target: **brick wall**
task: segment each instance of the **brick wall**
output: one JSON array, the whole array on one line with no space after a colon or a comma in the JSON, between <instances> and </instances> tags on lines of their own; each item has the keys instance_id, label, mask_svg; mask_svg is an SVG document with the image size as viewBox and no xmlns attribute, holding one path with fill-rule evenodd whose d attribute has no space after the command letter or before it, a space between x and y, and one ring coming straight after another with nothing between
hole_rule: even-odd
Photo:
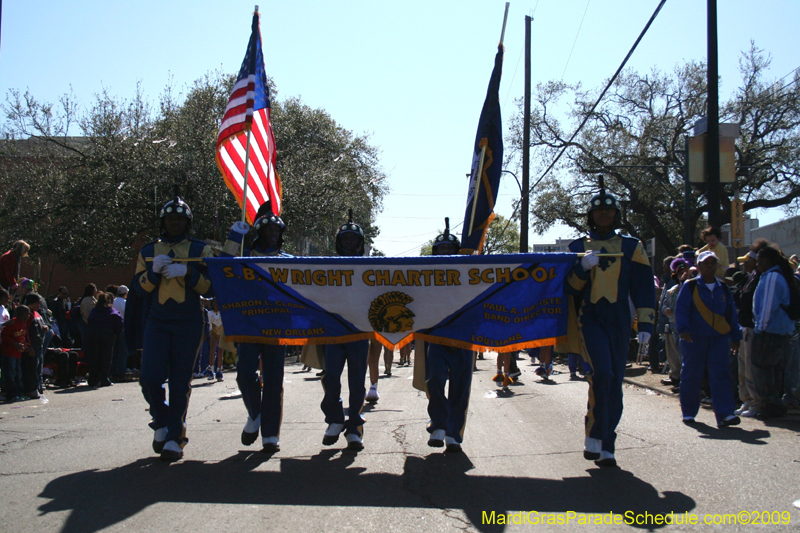
<instances>
[{"instance_id":1,"label":"brick wall","mask_svg":"<svg viewBox=\"0 0 800 533\"><path fill-rule=\"evenodd\" d=\"M107 285L129 285L135 271L137 252L133 252L130 264L126 266L102 267L89 270L69 270L63 265L56 262L52 272L52 279L50 275L52 262L50 258L41 258L41 268L35 262L28 258L23 259L20 276L27 277L39 283L39 291L43 296L48 297L57 293L59 287L63 285L68 288L71 299L74 301L83 295L84 288L90 283L94 283L100 291L104 290Z\"/></svg>"}]
</instances>

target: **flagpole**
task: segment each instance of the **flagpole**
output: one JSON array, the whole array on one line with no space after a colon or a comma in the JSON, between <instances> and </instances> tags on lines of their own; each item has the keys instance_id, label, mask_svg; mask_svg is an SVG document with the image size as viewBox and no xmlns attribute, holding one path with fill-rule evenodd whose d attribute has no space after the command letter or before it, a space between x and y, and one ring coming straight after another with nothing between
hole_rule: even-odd
<instances>
[{"instance_id":1,"label":"flagpole","mask_svg":"<svg viewBox=\"0 0 800 533\"><path fill-rule=\"evenodd\" d=\"M502 47L502 45L504 41L504 35L506 27L506 23L510 4L510 2L506 2L505 5L505 10L502 28L500 41L499 43Z\"/></svg>"},{"instance_id":2,"label":"flagpole","mask_svg":"<svg viewBox=\"0 0 800 533\"><path fill-rule=\"evenodd\" d=\"M245 160L245 166L243 190L242 215L242 222L246 223L247 190L248 188L248 177L249 157L251 141L251 128L248 128L247 133L246 155ZM240 256L244 256L244 237L243 235L240 250Z\"/></svg>"}]
</instances>

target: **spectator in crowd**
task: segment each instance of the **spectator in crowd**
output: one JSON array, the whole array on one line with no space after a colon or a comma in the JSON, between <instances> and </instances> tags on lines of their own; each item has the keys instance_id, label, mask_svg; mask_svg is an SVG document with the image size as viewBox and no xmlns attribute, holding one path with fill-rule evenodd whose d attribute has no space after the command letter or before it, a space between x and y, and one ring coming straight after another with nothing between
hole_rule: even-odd
<instances>
[{"instance_id":1,"label":"spectator in crowd","mask_svg":"<svg viewBox=\"0 0 800 533\"><path fill-rule=\"evenodd\" d=\"M36 286L35 282L27 278L22 278L19 282L16 289L16 294L14 300L17 303L21 303L27 294L35 290Z\"/></svg>"},{"instance_id":2,"label":"spectator in crowd","mask_svg":"<svg viewBox=\"0 0 800 533\"><path fill-rule=\"evenodd\" d=\"M62 345L66 346L69 345L68 339L69 333L67 314L70 309L70 297L67 287L61 286L58 291L56 298L52 300L52 309L54 320L58 328L59 334L62 339Z\"/></svg>"},{"instance_id":3,"label":"spectator in crowd","mask_svg":"<svg viewBox=\"0 0 800 533\"><path fill-rule=\"evenodd\" d=\"M42 372L46 334L49 328L40 314L42 297L37 293L31 292L24 297L22 302L30 311L27 322L28 328L28 337L33 352L31 356L22 358L22 370L25 395L33 399L38 399L43 391Z\"/></svg>"},{"instance_id":4,"label":"spectator in crowd","mask_svg":"<svg viewBox=\"0 0 800 533\"><path fill-rule=\"evenodd\" d=\"M117 310L113 308L114 294L101 292L97 295L95 307L90 311L88 324L86 341L84 347L85 353L89 361L89 371L88 386L103 387L113 385L109 377L114 348L115 344L120 337L123 330L123 319Z\"/></svg>"},{"instance_id":5,"label":"spectator in crowd","mask_svg":"<svg viewBox=\"0 0 800 533\"><path fill-rule=\"evenodd\" d=\"M83 295L78 304L81 320L77 322L78 327L80 331L82 342L85 342L89 316L97 301L95 297L97 293L97 288L94 283L90 283L85 287Z\"/></svg>"},{"instance_id":6,"label":"spectator in crowd","mask_svg":"<svg viewBox=\"0 0 800 533\"><path fill-rule=\"evenodd\" d=\"M121 316L124 316L126 300L129 291L127 286L121 284L116 291L115 296L112 307L116 309Z\"/></svg>"},{"instance_id":7,"label":"spectator in crowd","mask_svg":"<svg viewBox=\"0 0 800 533\"><path fill-rule=\"evenodd\" d=\"M19 240L14 243L11 249L4 253L0 258L0 286L11 292L16 288L20 273L21 262L22 258L27 256L31 246L24 241Z\"/></svg>"},{"instance_id":8,"label":"spectator in crowd","mask_svg":"<svg viewBox=\"0 0 800 533\"><path fill-rule=\"evenodd\" d=\"M0 332L0 344L2 348L3 360L2 364L3 378L5 382L4 387L6 394L6 402L10 403L19 400L25 400L30 399L23 395L22 357L34 357L33 350L30 345L28 334L28 326L27 322L30 315L29 309L23 305L19 305L16 310L15 317L6 323Z\"/></svg>"},{"instance_id":9,"label":"spectator in crowd","mask_svg":"<svg viewBox=\"0 0 800 533\"><path fill-rule=\"evenodd\" d=\"M698 255L705 251L713 251L717 257L717 269L714 275L724 281L725 272L729 265L727 247L721 241L722 238L720 228L709 226L701 232L701 237L706 245L696 251Z\"/></svg>"},{"instance_id":10,"label":"spectator in crowd","mask_svg":"<svg viewBox=\"0 0 800 533\"><path fill-rule=\"evenodd\" d=\"M758 399L755 405L757 411L756 418L763 420L783 416L787 410L781 399L780 392L784 381L783 374L787 359L790 340L796 327L782 306L788 307L790 302L790 290L798 290L790 264L777 247L770 245L761 249L757 255L757 269L762 274L753 296L754 334L751 358L753 379Z\"/></svg>"},{"instance_id":11,"label":"spectator in crowd","mask_svg":"<svg viewBox=\"0 0 800 533\"><path fill-rule=\"evenodd\" d=\"M682 356L682 365L680 385L680 400L684 423L694 424L700 405L700 394L703 375L707 369L715 415L719 426L723 427L740 424L740 418L734 414L735 405L731 388L728 367L730 344L737 350L741 336L736 313L729 288L714 276L717 271L717 258L714 252L704 251L698 255L697 268L701 275L684 283L681 287L675 307L676 323L681 342Z\"/></svg>"},{"instance_id":12,"label":"spectator in crowd","mask_svg":"<svg viewBox=\"0 0 800 533\"><path fill-rule=\"evenodd\" d=\"M114 353L111 365L111 375L112 381L119 382L124 381L127 368L127 362L129 354L128 346L124 336L124 327L115 342L114 349ZM114 293L110 293L114 298L112 306L124 320L126 300L129 292L128 287L124 285L119 285Z\"/></svg>"},{"instance_id":13,"label":"spectator in crowd","mask_svg":"<svg viewBox=\"0 0 800 533\"><path fill-rule=\"evenodd\" d=\"M695 251L691 245L685 244L678 247L678 256L684 259L689 263L690 267L695 267L696 255Z\"/></svg>"},{"instance_id":14,"label":"spectator in crowd","mask_svg":"<svg viewBox=\"0 0 800 533\"><path fill-rule=\"evenodd\" d=\"M770 243L765 239L761 238L753 242L747 254L737 258L737 262L742 265L743 271L747 276L739 288L733 291L734 301L738 310L738 317L743 336L737 356L738 376L738 395L742 403L736 414L747 418L755 417L758 411L755 407L758 398L753 380L751 359L754 333L753 298L761 276L756 267L756 260L758 252Z\"/></svg>"},{"instance_id":15,"label":"spectator in crowd","mask_svg":"<svg viewBox=\"0 0 800 533\"><path fill-rule=\"evenodd\" d=\"M8 291L4 288L0 288L0 329L7 322L11 319L11 315L9 309L10 295Z\"/></svg>"},{"instance_id":16,"label":"spectator in crowd","mask_svg":"<svg viewBox=\"0 0 800 533\"><path fill-rule=\"evenodd\" d=\"M664 333L665 349L670 371L668 378L662 379L662 384L674 387L679 387L682 361L680 346L678 341L674 310L681 284L690 277L690 269L689 264L684 258L675 258L669 266L673 274L670 280L672 284L664 291L660 307L661 314L665 319Z\"/></svg>"}]
</instances>

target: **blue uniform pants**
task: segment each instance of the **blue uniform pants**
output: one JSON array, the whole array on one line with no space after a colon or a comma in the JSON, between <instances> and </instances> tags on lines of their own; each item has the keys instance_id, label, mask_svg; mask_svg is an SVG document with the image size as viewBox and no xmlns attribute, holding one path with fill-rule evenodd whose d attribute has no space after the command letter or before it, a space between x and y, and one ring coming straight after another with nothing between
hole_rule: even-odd
<instances>
[{"instance_id":1,"label":"blue uniform pants","mask_svg":"<svg viewBox=\"0 0 800 533\"><path fill-rule=\"evenodd\" d=\"M153 430L168 427L167 441L174 440L183 447L186 441L186 426L185 422L191 390L192 371L202 339L203 320L168 321L148 319L145 327L142 354L140 384L144 396L150 407L150 413L153 419L150 425ZM169 400L167 403L165 390L167 379L169 383Z\"/></svg>"},{"instance_id":2,"label":"blue uniform pants","mask_svg":"<svg viewBox=\"0 0 800 533\"><path fill-rule=\"evenodd\" d=\"M265 344L247 343L239 343L238 348L237 371L237 383L249 416L254 421L261 415L261 437L279 437L282 416L284 365L286 346ZM263 390L257 374L260 359L262 367Z\"/></svg>"},{"instance_id":3,"label":"blue uniform pants","mask_svg":"<svg viewBox=\"0 0 800 533\"><path fill-rule=\"evenodd\" d=\"M735 406L731 385L729 366L729 340L727 334L711 337L704 337L692 336L692 342L680 341L682 356L682 362L680 386L680 400L683 416L695 418L699 410L701 386L704 373L708 368L708 379L711 390L713 408L718 422L733 414Z\"/></svg>"},{"instance_id":4,"label":"blue uniform pants","mask_svg":"<svg viewBox=\"0 0 800 533\"><path fill-rule=\"evenodd\" d=\"M336 423L345 424L345 435L353 433L363 436L363 428L364 420L361 414L366 393L365 382L369 344L369 340L365 340L341 344L333 344L325 345L325 374L322 380L324 395L321 406L327 424ZM341 397L341 376L346 362L348 370L349 404L349 418L345 421Z\"/></svg>"},{"instance_id":5,"label":"blue uniform pants","mask_svg":"<svg viewBox=\"0 0 800 533\"><path fill-rule=\"evenodd\" d=\"M616 321L617 324L603 322L592 316L583 315L581 319L581 328L593 372L587 378L590 386L587 413L585 420L587 437L602 440L602 450L612 453L615 451L616 429L620 421L623 409L623 396L622 385L624 376L631 330L629 318Z\"/></svg>"},{"instance_id":6,"label":"blue uniform pants","mask_svg":"<svg viewBox=\"0 0 800 533\"><path fill-rule=\"evenodd\" d=\"M445 430L446 436L451 437L461 444L465 427L471 386L473 363L472 353L467 350L429 343L427 348L426 367L426 379L429 397L428 410L430 421L427 428L430 433L439 429ZM445 385L449 380L449 387L447 397L445 393Z\"/></svg>"}]
</instances>

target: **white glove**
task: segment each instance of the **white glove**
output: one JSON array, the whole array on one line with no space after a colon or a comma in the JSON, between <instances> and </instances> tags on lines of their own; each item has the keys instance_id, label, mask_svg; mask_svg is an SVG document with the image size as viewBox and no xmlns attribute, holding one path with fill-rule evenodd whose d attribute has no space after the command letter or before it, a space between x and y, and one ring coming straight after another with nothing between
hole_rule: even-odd
<instances>
[{"instance_id":1,"label":"white glove","mask_svg":"<svg viewBox=\"0 0 800 533\"><path fill-rule=\"evenodd\" d=\"M169 279L186 276L187 272L187 265L182 263L174 263L165 267L164 272L165 278Z\"/></svg>"},{"instance_id":2,"label":"white glove","mask_svg":"<svg viewBox=\"0 0 800 533\"><path fill-rule=\"evenodd\" d=\"M237 221L232 225L231 229L232 231L242 235L246 235L249 231L250 227L247 223L241 221Z\"/></svg>"},{"instance_id":3,"label":"white glove","mask_svg":"<svg viewBox=\"0 0 800 533\"><path fill-rule=\"evenodd\" d=\"M599 264L599 257L593 255L591 251L589 251L582 257L581 261L581 265L584 270L588 271Z\"/></svg>"},{"instance_id":4,"label":"white glove","mask_svg":"<svg viewBox=\"0 0 800 533\"><path fill-rule=\"evenodd\" d=\"M155 256L153 260L153 271L158 274L161 274L166 266L172 263L172 259L169 255L162 254L161 255Z\"/></svg>"},{"instance_id":5,"label":"white glove","mask_svg":"<svg viewBox=\"0 0 800 533\"><path fill-rule=\"evenodd\" d=\"M640 345L648 343L651 337L651 334L647 332L639 332L638 335L638 341Z\"/></svg>"}]
</instances>

